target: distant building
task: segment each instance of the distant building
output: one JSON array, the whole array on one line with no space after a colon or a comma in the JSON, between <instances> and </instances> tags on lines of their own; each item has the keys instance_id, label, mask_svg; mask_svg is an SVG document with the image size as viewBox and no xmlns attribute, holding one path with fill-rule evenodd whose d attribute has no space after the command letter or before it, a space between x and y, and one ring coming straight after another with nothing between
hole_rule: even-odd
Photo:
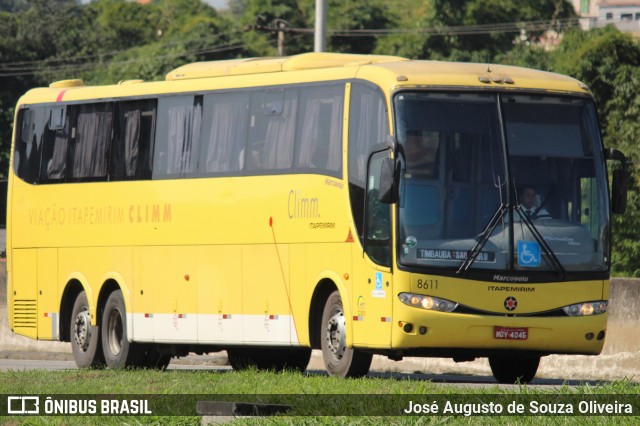
<instances>
[{"instance_id":1,"label":"distant building","mask_svg":"<svg viewBox=\"0 0 640 426\"><path fill-rule=\"evenodd\" d=\"M573 5L580 18L581 27L586 30L613 24L621 31L631 32L640 35L640 0L572 0Z\"/></svg>"}]
</instances>

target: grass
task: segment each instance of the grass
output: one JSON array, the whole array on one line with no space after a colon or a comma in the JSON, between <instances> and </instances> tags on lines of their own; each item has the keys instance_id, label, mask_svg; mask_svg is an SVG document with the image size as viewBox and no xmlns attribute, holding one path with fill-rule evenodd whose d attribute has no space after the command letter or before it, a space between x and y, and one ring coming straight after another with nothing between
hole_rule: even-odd
<instances>
[{"instance_id":1,"label":"grass","mask_svg":"<svg viewBox=\"0 0 640 426\"><path fill-rule=\"evenodd\" d=\"M0 372L0 395L36 394L45 396L65 394L72 398L77 395L125 394L134 399L144 394L167 396L183 395L190 411L197 400L238 400L243 396L260 395L260 400L292 405L291 416L234 419L232 424L250 425L259 424L272 425L281 424L326 425L343 424L376 425L381 423L397 425L484 424L490 423L501 425L636 424L639 419L628 416L453 416L441 413L447 401L455 404L501 402L505 408L510 401L521 401L526 405L532 400L548 402L576 402L589 399L634 401L634 411L637 415L640 409L640 384L624 381L608 383L602 385L560 386L556 388L491 386L478 388L436 384L429 381L400 378L369 378L346 380L337 379L318 374L275 373L251 370L239 372L212 370L172 370L164 372L152 371L77 370L57 371L30 370ZM77 425L82 424L150 424L201 425L201 416L126 416L51 416L47 417L0 417L0 424L54 424ZM425 415L406 417L380 416L379 413L388 413L391 405L397 410L405 408L408 397L422 404L437 401L440 412L436 415ZM301 416L305 414L322 414L332 412L345 404L357 408L350 410L352 414L378 414L374 416Z\"/></svg>"}]
</instances>

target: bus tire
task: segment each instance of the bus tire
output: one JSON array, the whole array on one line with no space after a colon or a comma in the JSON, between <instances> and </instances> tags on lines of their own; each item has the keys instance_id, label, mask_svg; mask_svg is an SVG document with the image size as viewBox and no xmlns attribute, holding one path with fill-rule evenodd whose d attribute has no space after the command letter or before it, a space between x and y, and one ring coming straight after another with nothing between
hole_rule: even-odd
<instances>
[{"instance_id":1,"label":"bus tire","mask_svg":"<svg viewBox=\"0 0 640 426\"><path fill-rule=\"evenodd\" d=\"M339 292L336 290L328 298L323 311L320 334L322 353L325 367L329 375L342 378L349 377L360 377L364 376L368 373L372 359L372 354L364 352L354 348L347 347L346 342L346 320L342 303Z\"/></svg>"},{"instance_id":2,"label":"bus tire","mask_svg":"<svg viewBox=\"0 0 640 426\"><path fill-rule=\"evenodd\" d=\"M127 340L126 319L126 311L121 290L115 290L110 294L104 307L101 324L101 329L102 345L105 361L109 368L118 369L139 366L144 353L142 345L131 343Z\"/></svg>"},{"instance_id":3,"label":"bus tire","mask_svg":"<svg viewBox=\"0 0 640 426\"><path fill-rule=\"evenodd\" d=\"M91 325L91 320L88 302L86 294L83 290L77 296L72 309L69 333L74 360L78 368L96 368L104 366L104 358L100 338L100 327Z\"/></svg>"},{"instance_id":4,"label":"bus tire","mask_svg":"<svg viewBox=\"0 0 640 426\"><path fill-rule=\"evenodd\" d=\"M532 381L536 374L540 361L540 356L532 356L503 355L499 356L489 356L489 363L495 379L502 384L528 383Z\"/></svg>"}]
</instances>

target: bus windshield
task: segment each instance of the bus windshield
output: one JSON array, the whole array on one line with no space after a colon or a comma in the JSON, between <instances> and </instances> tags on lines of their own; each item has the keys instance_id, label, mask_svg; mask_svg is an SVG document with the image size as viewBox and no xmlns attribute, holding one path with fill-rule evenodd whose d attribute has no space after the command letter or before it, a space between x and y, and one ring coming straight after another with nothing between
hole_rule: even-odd
<instances>
[{"instance_id":1,"label":"bus windshield","mask_svg":"<svg viewBox=\"0 0 640 426\"><path fill-rule=\"evenodd\" d=\"M399 143L398 158L402 168L398 209L398 245L399 261L401 265L449 268L460 271L475 270L579 272L608 270L608 199L606 175L595 109L591 100L574 97L531 95L403 92L395 97L396 127Z\"/></svg>"}]
</instances>

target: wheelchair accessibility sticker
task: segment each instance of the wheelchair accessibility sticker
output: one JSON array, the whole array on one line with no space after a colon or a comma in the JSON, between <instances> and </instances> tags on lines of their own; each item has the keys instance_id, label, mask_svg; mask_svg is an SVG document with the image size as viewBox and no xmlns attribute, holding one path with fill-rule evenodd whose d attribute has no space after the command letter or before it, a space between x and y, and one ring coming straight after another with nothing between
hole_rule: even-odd
<instances>
[{"instance_id":1,"label":"wheelchair accessibility sticker","mask_svg":"<svg viewBox=\"0 0 640 426\"><path fill-rule=\"evenodd\" d=\"M386 298L386 292L383 288L383 276L381 272L376 272L375 281L375 290L371 290L373 291L371 293L373 298Z\"/></svg>"},{"instance_id":2,"label":"wheelchair accessibility sticker","mask_svg":"<svg viewBox=\"0 0 640 426\"><path fill-rule=\"evenodd\" d=\"M537 242L531 241L518 241L517 243L518 265L525 267L536 267L540 266L541 260L540 246Z\"/></svg>"}]
</instances>

